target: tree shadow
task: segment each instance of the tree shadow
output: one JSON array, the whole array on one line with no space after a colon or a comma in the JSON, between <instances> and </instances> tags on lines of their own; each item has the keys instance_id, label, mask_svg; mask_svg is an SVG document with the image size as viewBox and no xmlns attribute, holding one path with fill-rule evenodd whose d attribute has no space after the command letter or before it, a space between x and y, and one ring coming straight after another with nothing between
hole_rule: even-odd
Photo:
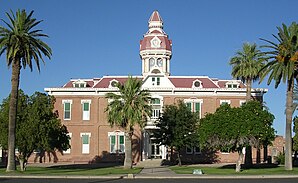
<instances>
[{"instance_id":1,"label":"tree shadow","mask_svg":"<svg viewBox=\"0 0 298 183\"><path fill-rule=\"evenodd\" d=\"M243 170L253 169L257 169L272 168L277 168L278 166L278 164L273 164L263 163L261 164L255 164L247 166L245 166L245 164L242 164L241 167ZM225 165L218 168L222 169L234 169L236 168L236 164L229 164L227 165Z\"/></svg>"}]
</instances>

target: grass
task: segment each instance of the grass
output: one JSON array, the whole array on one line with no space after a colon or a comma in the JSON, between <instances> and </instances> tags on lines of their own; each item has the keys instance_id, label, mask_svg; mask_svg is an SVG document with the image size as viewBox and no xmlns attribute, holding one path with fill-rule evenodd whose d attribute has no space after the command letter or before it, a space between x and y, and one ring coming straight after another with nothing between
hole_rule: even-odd
<instances>
[{"instance_id":1,"label":"grass","mask_svg":"<svg viewBox=\"0 0 298 183\"><path fill-rule=\"evenodd\" d=\"M243 169L241 172L237 173L235 172L235 168L234 166L224 167L210 167L190 166L180 166L182 167L176 166L169 168L175 172L175 173L180 174L192 174L193 170L196 169L200 169L202 170L204 174L209 175L276 175L281 174L286 175L284 174L291 175L298 175L298 167L293 167L293 171L287 171L283 169L285 168L280 166L266 167L258 167L256 166L251 168Z\"/></svg>"},{"instance_id":2,"label":"grass","mask_svg":"<svg viewBox=\"0 0 298 183\"><path fill-rule=\"evenodd\" d=\"M121 167L66 167L62 166L48 167L30 167L32 166L28 167L27 168L25 172L21 172L19 168L20 167L18 167L16 172L10 173L5 172L7 168L0 168L0 175L73 175L94 176L106 175L121 174L136 174L140 172L142 168L125 169Z\"/></svg>"}]
</instances>

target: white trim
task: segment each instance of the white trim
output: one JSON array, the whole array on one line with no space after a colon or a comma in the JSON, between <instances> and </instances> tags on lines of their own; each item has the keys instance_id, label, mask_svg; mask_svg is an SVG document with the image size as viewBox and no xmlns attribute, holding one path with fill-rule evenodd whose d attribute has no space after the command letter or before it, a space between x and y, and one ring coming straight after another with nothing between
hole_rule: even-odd
<instances>
[{"instance_id":1,"label":"white trim","mask_svg":"<svg viewBox=\"0 0 298 183\"><path fill-rule=\"evenodd\" d=\"M191 155L189 154L193 154L193 147L190 147L186 146L185 148L186 154ZM189 148L191 151L188 151Z\"/></svg>"},{"instance_id":2,"label":"white trim","mask_svg":"<svg viewBox=\"0 0 298 183\"><path fill-rule=\"evenodd\" d=\"M191 98L189 99L185 99L183 100L185 104L186 103L191 103L191 111L194 112L199 112L199 116L201 119L202 115L202 109L203 99ZM195 103L199 103L200 105L200 111L195 111L195 107L194 105Z\"/></svg>"},{"instance_id":3,"label":"white trim","mask_svg":"<svg viewBox=\"0 0 298 183\"><path fill-rule=\"evenodd\" d=\"M82 154L90 154L90 146L91 142L90 144L91 137L91 133L80 133L82 149ZM88 142L88 144L83 144L83 138L82 140L83 135L87 135L89 137Z\"/></svg>"},{"instance_id":4,"label":"white trim","mask_svg":"<svg viewBox=\"0 0 298 183\"><path fill-rule=\"evenodd\" d=\"M115 79L113 79L109 82L109 86L107 87L112 88L118 88L116 86L112 86L113 81L114 82L119 83L119 81Z\"/></svg>"},{"instance_id":5,"label":"white trim","mask_svg":"<svg viewBox=\"0 0 298 183\"><path fill-rule=\"evenodd\" d=\"M194 80L192 84L192 88L203 88L202 81L199 80L199 79L195 79L197 80ZM199 82L200 84L198 87L196 86L195 85L196 82Z\"/></svg>"},{"instance_id":6,"label":"white trim","mask_svg":"<svg viewBox=\"0 0 298 183\"><path fill-rule=\"evenodd\" d=\"M220 100L220 105L223 105L221 104L226 103L230 105L231 104L231 100Z\"/></svg>"},{"instance_id":7,"label":"white trim","mask_svg":"<svg viewBox=\"0 0 298 183\"><path fill-rule=\"evenodd\" d=\"M121 131L114 131L112 132L108 132L108 136L109 140L108 138L109 149L109 153L113 154L114 153L116 153L116 151L120 151L121 150L121 146L122 145L123 149L123 150L124 151L120 152L117 153L121 154L125 153L125 133ZM115 141L114 148L115 152L113 150L112 152L111 145L111 136L115 136ZM119 142L120 140L120 136L123 136L124 143L123 144L119 144L121 143Z\"/></svg>"},{"instance_id":8,"label":"white trim","mask_svg":"<svg viewBox=\"0 0 298 183\"><path fill-rule=\"evenodd\" d=\"M62 100L63 108L63 120L67 121L71 120L72 108L72 100ZM69 111L70 115L69 113L69 118L65 118L65 103L69 103L70 105L70 109Z\"/></svg>"}]
</instances>

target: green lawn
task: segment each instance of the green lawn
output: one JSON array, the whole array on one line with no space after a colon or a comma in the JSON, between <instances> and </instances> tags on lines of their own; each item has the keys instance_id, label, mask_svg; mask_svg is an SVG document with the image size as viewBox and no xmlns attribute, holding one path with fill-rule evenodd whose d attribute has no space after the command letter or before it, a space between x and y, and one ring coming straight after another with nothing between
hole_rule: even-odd
<instances>
[{"instance_id":1,"label":"green lawn","mask_svg":"<svg viewBox=\"0 0 298 183\"><path fill-rule=\"evenodd\" d=\"M140 172L141 168L126 169L119 167L107 167L103 168L89 167L90 168L85 167L81 168L77 167L77 168L70 167L66 167L60 166L62 167L27 167L26 171L24 172L20 172L19 169L16 172L12 173L6 173L6 168L1 168L0 171L0 175L51 175L86 175L95 176L102 175L121 174L136 174Z\"/></svg>"},{"instance_id":2,"label":"green lawn","mask_svg":"<svg viewBox=\"0 0 298 183\"><path fill-rule=\"evenodd\" d=\"M174 167L169 168L175 172L175 173L180 174L192 174L193 170L196 169L200 169L202 170L204 174L209 175L264 175L287 174L291 175L296 174L298 175L298 167L294 167L292 171L286 171L285 172L284 167L276 166L278 167L269 167L271 168L265 167L258 167L247 169L243 169L240 173L236 173L234 168L232 167L210 167L184 166L178 167L180 166L172 166Z\"/></svg>"}]
</instances>

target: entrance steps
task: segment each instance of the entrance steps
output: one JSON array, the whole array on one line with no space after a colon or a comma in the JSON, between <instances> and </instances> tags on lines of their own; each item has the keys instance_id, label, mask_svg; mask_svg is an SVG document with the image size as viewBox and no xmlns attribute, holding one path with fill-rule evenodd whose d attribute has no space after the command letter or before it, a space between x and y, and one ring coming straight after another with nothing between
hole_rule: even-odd
<instances>
[{"instance_id":1,"label":"entrance steps","mask_svg":"<svg viewBox=\"0 0 298 183\"><path fill-rule=\"evenodd\" d=\"M148 160L141 161L137 163L136 167L142 167L146 168L149 167L147 168L152 167L161 167L162 163L163 160L161 159L146 159Z\"/></svg>"}]
</instances>

